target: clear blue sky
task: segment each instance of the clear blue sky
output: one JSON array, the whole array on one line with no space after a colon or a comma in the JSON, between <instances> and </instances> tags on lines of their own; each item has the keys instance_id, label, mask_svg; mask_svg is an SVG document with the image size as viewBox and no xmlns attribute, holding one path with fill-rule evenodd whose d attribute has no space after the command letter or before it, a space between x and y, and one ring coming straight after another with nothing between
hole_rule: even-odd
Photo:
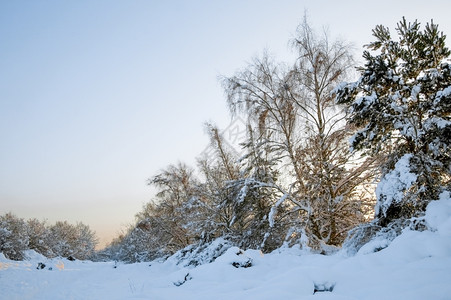
<instances>
[{"instance_id":1,"label":"clear blue sky","mask_svg":"<svg viewBox=\"0 0 451 300\"><path fill-rule=\"evenodd\" d=\"M359 57L362 45L371 41L371 29L379 23L393 28L403 15L412 20L416 18L424 23L432 18L446 34L451 34L451 2L446 0L411 1L232 1L27 1L0 1L0 215L10 211L23 218L35 217L53 222L57 220L81 221L91 226L105 243L120 231L152 196L152 191L146 184L147 179L169 164L180 160L192 164L208 143L201 124L211 119L224 129L230 120L221 88L217 81L217 75L231 75L266 48L281 60L287 60L291 55L287 45L306 9L313 27L328 26L332 37L339 36L355 44Z\"/></svg>"}]
</instances>

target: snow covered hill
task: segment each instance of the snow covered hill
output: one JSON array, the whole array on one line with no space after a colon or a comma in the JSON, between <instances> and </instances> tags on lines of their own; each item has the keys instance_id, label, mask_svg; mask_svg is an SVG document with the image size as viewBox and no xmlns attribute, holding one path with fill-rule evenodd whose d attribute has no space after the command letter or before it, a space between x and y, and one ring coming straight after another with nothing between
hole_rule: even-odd
<instances>
[{"instance_id":1,"label":"snow covered hill","mask_svg":"<svg viewBox=\"0 0 451 300\"><path fill-rule=\"evenodd\" d=\"M195 267L185 267L173 258L160 262L129 264L104 263L84 261L70 261L63 259L48 259L33 252L27 252L28 260L19 262L8 260L0 253L0 299L184 299L451 299L451 200L449 196L429 204L425 219L430 229L422 232L406 230L381 251L373 252L389 242L382 240L372 241L360 249L356 255L349 256L343 251L331 256L312 254L296 249L281 249L267 255L253 250L244 251L233 246L213 262Z\"/></svg>"}]
</instances>

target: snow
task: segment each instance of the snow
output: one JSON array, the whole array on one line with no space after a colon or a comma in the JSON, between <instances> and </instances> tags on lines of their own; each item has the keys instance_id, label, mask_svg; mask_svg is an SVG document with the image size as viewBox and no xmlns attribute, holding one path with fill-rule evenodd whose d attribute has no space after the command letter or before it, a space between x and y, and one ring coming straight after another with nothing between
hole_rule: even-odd
<instances>
[{"instance_id":1,"label":"snow","mask_svg":"<svg viewBox=\"0 0 451 300\"><path fill-rule=\"evenodd\" d=\"M441 91L438 91L436 95L436 98L447 97L450 95L451 95L451 86L447 87Z\"/></svg>"},{"instance_id":2,"label":"snow","mask_svg":"<svg viewBox=\"0 0 451 300\"><path fill-rule=\"evenodd\" d=\"M450 219L451 211L451 199L450 192L446 191L440 195L440 201L436 201L429 203L426 214L425 219L431 230L436 230L440 235L445 236L451 237L451 217Z\"/></svg>"},{"instance_id":3,"label":"snow","mask_svg":"<svg viewBox=\"0 0 451 300\"><path fill-rule=\"evenodd\" d=\"M411 98L416 101L417 99L418 101L418 96L421 90L421 84L418 84L412 87L411 95Z\"/></svg>"},{"instance_id":4,"label":"snow","mask_svg":"<svg viewBox=\"0 0 451 300\"><path fill-rule=\"evenodd\" d=\"M442 118L436 117L431 117L425 121L424 127L429 130L435 125L438 128L442 129L447 127L451 127L451 121L446 120Z\"/></svg>"},{"instance_id":5,"label":"snow","mask_svg":"<svg viewBox=\"0 0 451 300\"><path fill-rule=\"evenodd\" d=\"M48 259L31 251L26 253L27 260L19 262L8 260L0 253L0 299L349 299L448 299L451 294L451 202L450 192L443 192L439 200L429 203L424 219L429 230L419 231L406 230L391 242L387 240L372 240L355 255L349 256L344 250L330 256L315 254L296 248L281 248L267 255L255 250L244 251L230 246L214 262L188 267L173 257L167 260L144 263L126 264L111 262L70 261L60 258ZM37 269L38 263L46 264L43 269Z\"/></svg>"},{"instance_id":6,"label":"snow","mask_svg":"<svg viewBox=\"0 0 451 300\"><path fill-rule=\"evenodd\" d=\"M384 175L384 176L378 184L376 189L376 193L377 199L384 199L384 201L378 201L378 202L375 208L375 214L379 215L381 209L384 214L386 210L390 206L392 202L400 202L403 198L405 193L417 179L417 175L410 172L410 160L413 154L406 154L401 157L395 165L395 169Z\"/></svg>"},{"instance_id":7,"label":"snow","mask_svg":"<svg viewBox=\"0 0 451 300\"><path fill-rule=\"evenodd\" d=\"M364 107L368 107L374 103L378 98L375 92L374 92L369 96L364 96L356 98L356 99L353 105L358 106L363 105Z\"/></svg>"},{"instance_id":8,"label":"snow","mask_svg":"<svg viewBox=\"0 0 451 300\"><path fill-rule=\"evenodd\" d=\"M277 208L287 199L288 195L288 193L285 193L276 203L271 209L270 212L268 216L268 220L269 220L270 227L274 227L274 217L277 212Z\"/></svg>"}]
</instances>

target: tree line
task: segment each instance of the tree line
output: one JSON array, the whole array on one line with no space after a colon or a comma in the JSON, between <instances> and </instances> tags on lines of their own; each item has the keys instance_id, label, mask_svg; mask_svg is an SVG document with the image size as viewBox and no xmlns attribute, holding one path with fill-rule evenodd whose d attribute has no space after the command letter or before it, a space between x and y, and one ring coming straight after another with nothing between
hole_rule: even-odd
<instances>
[{"instance_id":1,"label":"tree line","mask_svg":"<svg viewBox=\"0 0 451 300\"><path fill-rule=\"evenodd\" d=\"M0 253L4 254L6 258L14 260L22 260L26 258L26 250L33 250L49 258L60 257L84 260L93 257L98 240L93 231L86 225L80 222L74 225L64 221L58 221L54 224L50 225L45 221L40 221L34 218L25 220L10 213L0 216Z\"/></svg>"},{"instance_id":2,"label":"tree line","mask_svg":"<svg viewBox=\"0 0 451 300\"><path fill-rule=\"evenodd\" d=\"M317 34L304 18L290 44L298 57L291 64L281 63L265 52L231 77L220 77L231 115L247 120L246 140L242 145L245 155L237 157L214 124L205 124L214 152L213 156L198 157L196 169L181 163L169 166L148 181L159 193L136 215L136 223L114 241L105 251L107 256L126 261L148 260L169 255L192 244L203 245L220 237L244 249L250 248L270 251L282 246L298 245L323 253L329 253L344 244L358 248L376 235L385 232L395 236L406 226L416 229L424 228L418 218L425 210L428 203L451 189L449 144L451 139L450 111L451 107L450 67L448 63L450 52L445 43L445 36L432 21L423 30L417 21L409 23L404 19L397 24L395 38L391 34L389 28L379 25L372 31L375 41L366 46L363 66L356 68L361 77L355 82L348 82L356 69L349 45L339 40L331 41L327 33Z\"/></svg>"},{"instance_id":3,"label":"tree line","mask_svg":"<svg viewBox=\"0 0 451 300\"><path fill-rule=\"evenodd\" d=\"M220 78L231 116L246 120L246 139L241 145L244 155L239 158L213 123L204 124L213 150L211 155L198 157L196 168L180 163L167 166L147 182L158 191L152 200L144 205L133 223L105 249L96 254L97 259L113 259L129 262L144 261L171 255L189 246L204 246L219 238L244 249L259 249L266 252L285 246L297 245L321 253L332 253L344 244L355 251L376 235L385 234L393 239L405 226L420 231L426 226L421 219L428 203L451 191L451 160L449 151L451 139L451 68L448 62L450 53L445 44L446 37L431 20L423 30L418 22L399 21L394 37L387 27L380 25L373 30L374 41L367 45L363 54L364 64L357 68L349 45L339 40L331 40L327 33L316 34L305 17L290 44L297 57L292 63L280 62L265 52L232 76ZM62 252L51 247L41 251L55 254ZM358 81L352 81L355 70L359 75ZM71 253L79 253L76 243Z\"/></svg>"}]
</instances>

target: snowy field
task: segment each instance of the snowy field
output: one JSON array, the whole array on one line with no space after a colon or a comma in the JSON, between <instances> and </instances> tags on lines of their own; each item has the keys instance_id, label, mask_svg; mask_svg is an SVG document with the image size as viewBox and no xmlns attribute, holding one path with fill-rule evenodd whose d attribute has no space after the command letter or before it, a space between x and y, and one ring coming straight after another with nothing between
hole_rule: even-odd
<instances>
[{"instance_id":1,"label":"snowy field","mask_svg":"<svg viewBox=\"0 0 451 300\"><path fill-rule=\"evenodd\" d=\"M297 249L284 249L268 254L250 250L243 252L233 246L212 263L190 268L184 267L171 258L164 262L128 264L103 263L84 261L70 261L63 259L47 259L33 252L28 253L28 260L20 262L8 260L0 253L0 299L184 299L404 299L451 299L451 201L449 197L429 204L426 218L429 230L421 232L406 230L384 249L374 252L378 248L385 247L388 241L376 240L366 245L354 256L348 256L343 251L331 256L309 254ZM39 263L46 264L42 269L37 269Z\"/></svg>"}]
</instances>

